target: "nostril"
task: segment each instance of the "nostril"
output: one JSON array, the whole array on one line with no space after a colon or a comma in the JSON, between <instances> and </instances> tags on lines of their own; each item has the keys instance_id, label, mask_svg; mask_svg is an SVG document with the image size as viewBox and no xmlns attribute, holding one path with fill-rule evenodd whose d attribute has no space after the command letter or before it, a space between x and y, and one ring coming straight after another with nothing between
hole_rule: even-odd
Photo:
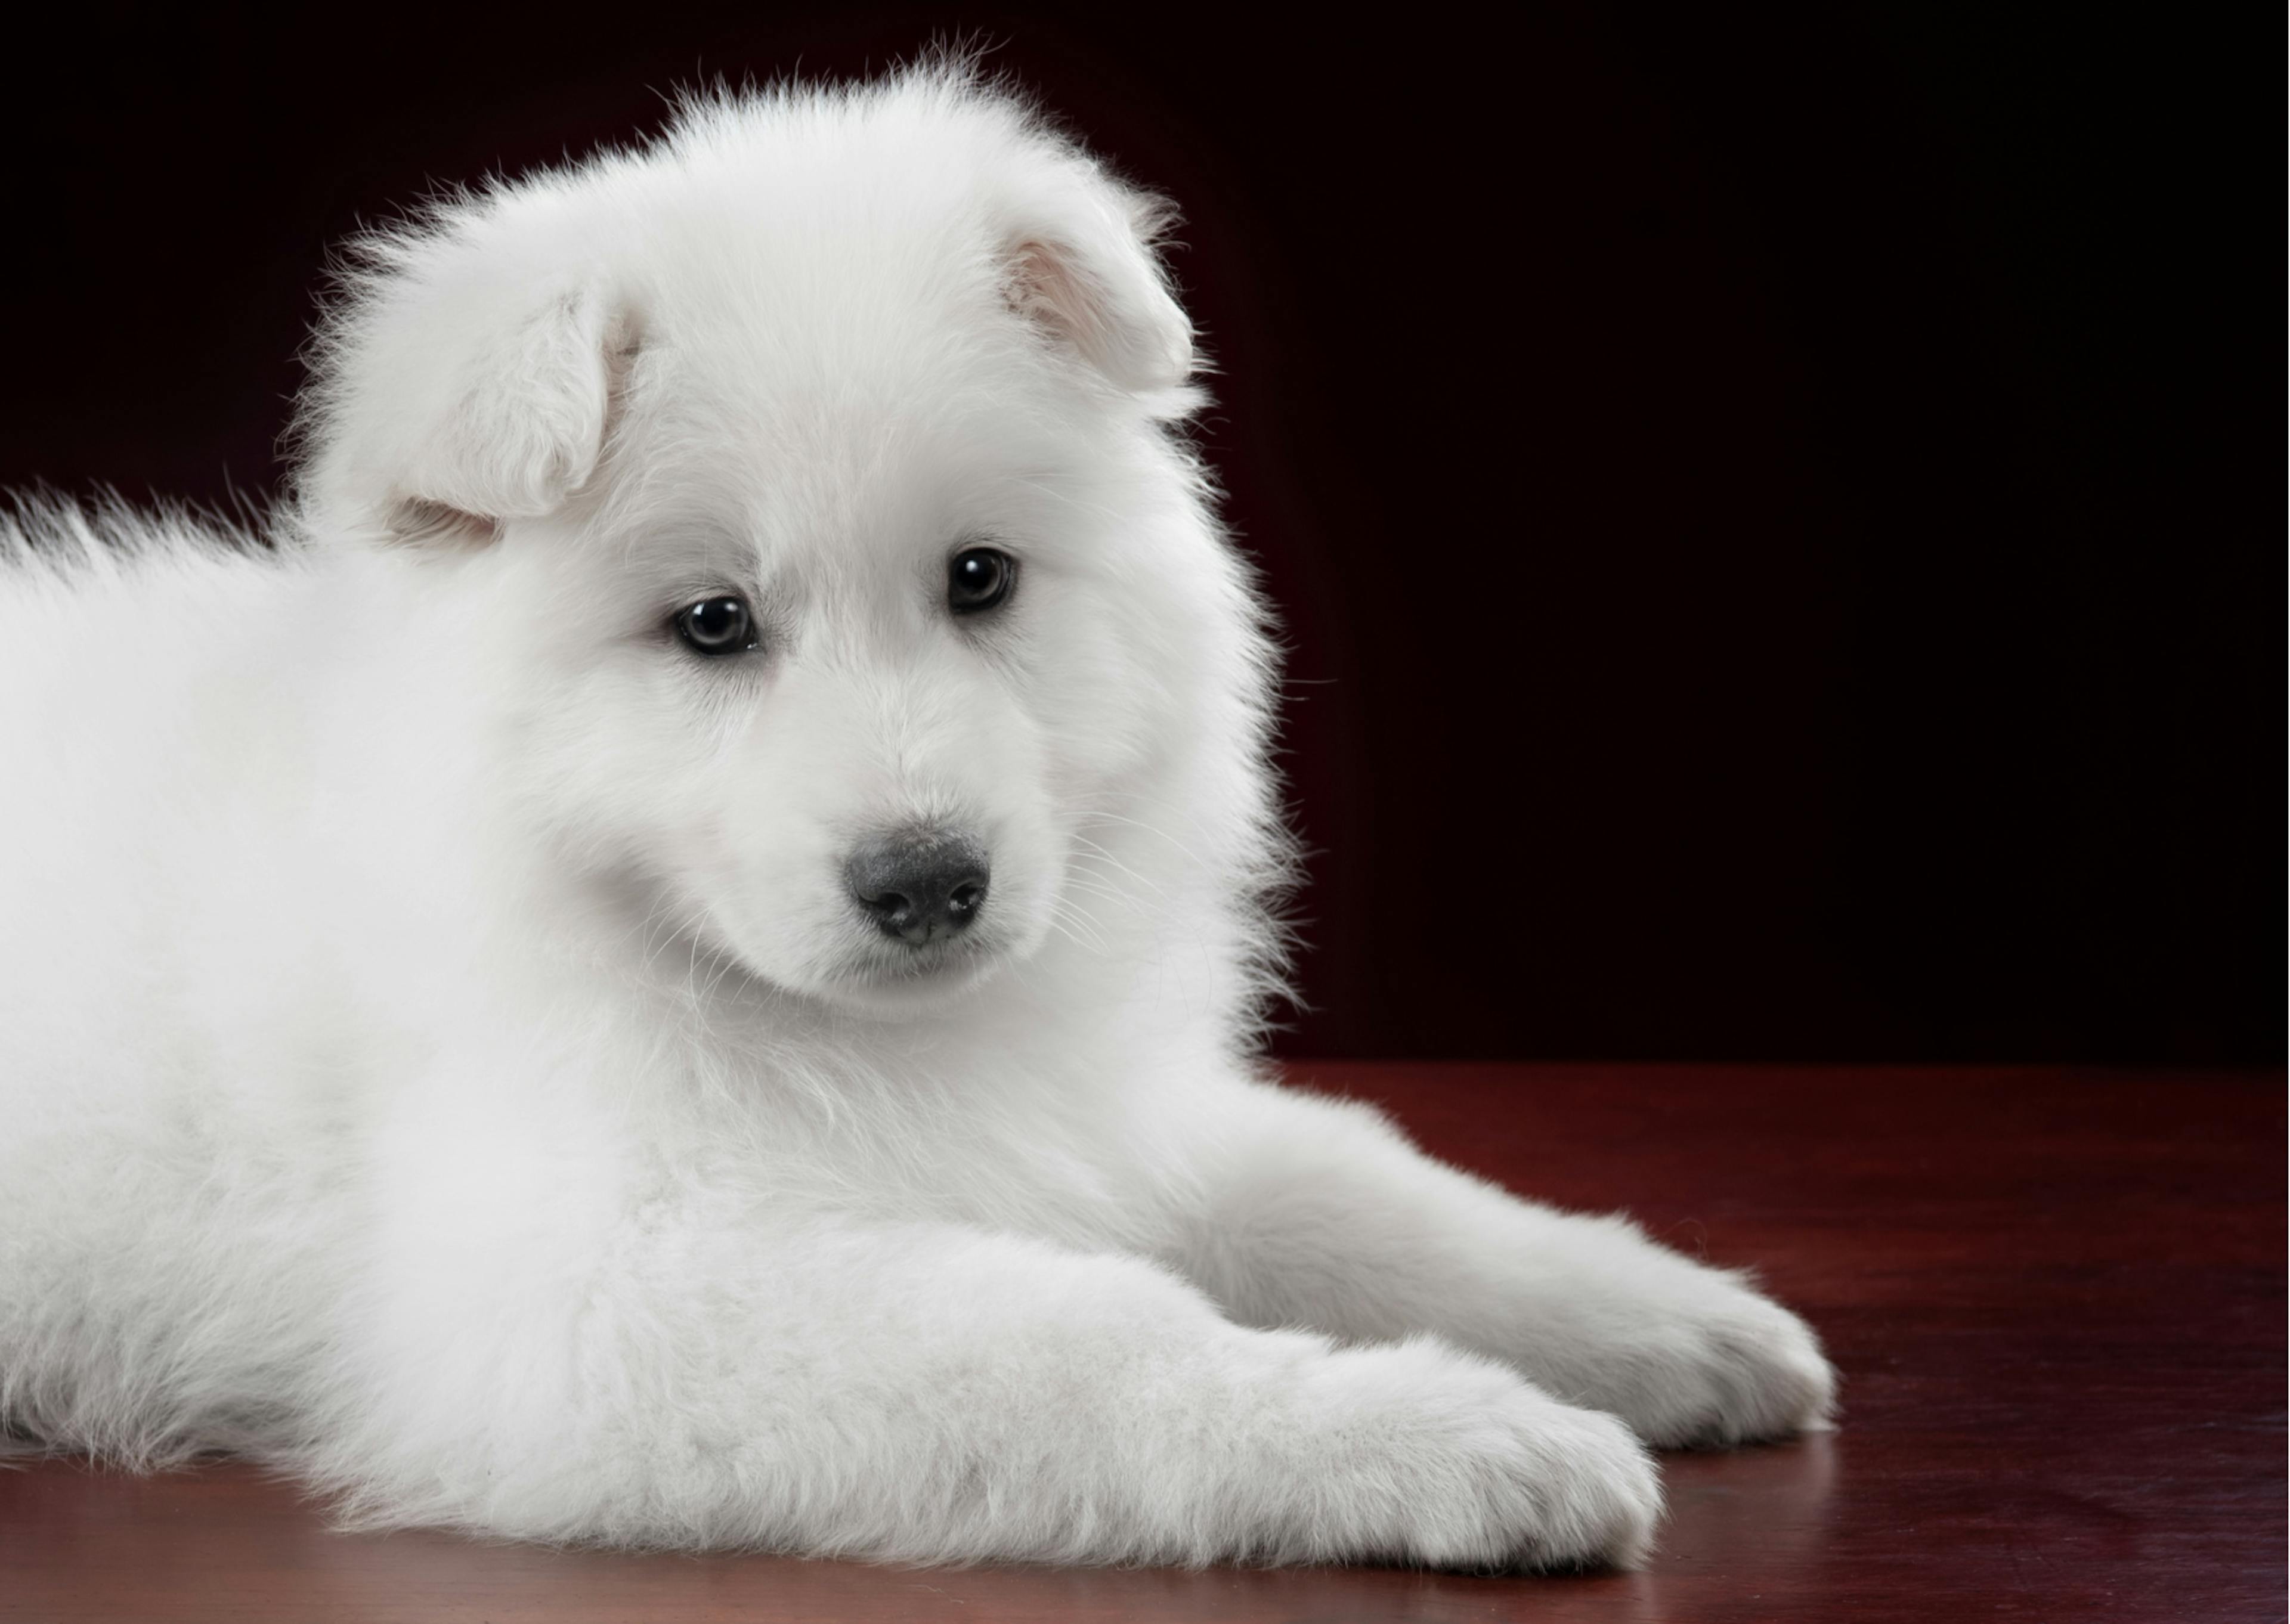
<instances>
[{"instance_id":1,"label":"nostril","mask_svg":"<svg viewBox=\"0 0 2290 1624\"><path fill-rule=\"evenodd\" d=\"M849 859L845 870L847 887L855 905L883 934L917 948L969 929L982 909L988 893L989 872L985 853L969 838L934 830L901 832L866 843Z\"/></svg>"}]
</instances>

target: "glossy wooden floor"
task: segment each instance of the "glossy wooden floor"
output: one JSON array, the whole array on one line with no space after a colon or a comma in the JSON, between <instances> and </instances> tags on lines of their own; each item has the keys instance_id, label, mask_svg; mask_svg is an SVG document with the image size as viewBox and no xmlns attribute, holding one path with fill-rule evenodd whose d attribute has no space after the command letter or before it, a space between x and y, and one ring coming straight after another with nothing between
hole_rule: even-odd
<instances>
[{"instance_id":1,"label":"glossy wooden floor","mask_svg":"<svg viewBox=\"0 0 2290 1624\"><path fill-rule=\"evenodd\" d=\"M1671 1516L1653 1567L1639 1574L1504 1580L1386 1570L1245 1572L897 1571L760 1557L640 1557L481 1545L438 1534L339 1537L292 1491L228 1465L147 1481L52 1463L0 1475L0 1617L11 1620L2137 1620L2174 1624L2282 1619L2285 1601L2285 1119L2280 1075L2156 1076L2050 1071L1322 1065L1299 1076L1386 1103L1437 1154L1565 1204L1628 1207L1669 1242L1726 1264L1750 1263L1821 1329L1846 1375L1843 1429L1807 1444L1669 1460Z\"/></svg>"}]
</instances>

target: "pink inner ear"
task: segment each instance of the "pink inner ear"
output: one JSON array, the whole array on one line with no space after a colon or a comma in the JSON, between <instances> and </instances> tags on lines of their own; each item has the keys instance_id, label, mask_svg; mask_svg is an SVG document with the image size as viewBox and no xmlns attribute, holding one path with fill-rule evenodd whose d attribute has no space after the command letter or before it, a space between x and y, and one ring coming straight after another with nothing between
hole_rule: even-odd
<instances>
[{"instance_id":1,"label":"pink inner ear","mask_svg":"<svg viewBox=\"0 0 2290 1624\"><path fill-rule=\"evenodd\" d=\"M1013 250L1008 294L1013 308L1045 324L1096 364L1104 364L1107 339L1103 293L1068 255L1037 238L1017 242Z\"/></svg>"}]
</instances>

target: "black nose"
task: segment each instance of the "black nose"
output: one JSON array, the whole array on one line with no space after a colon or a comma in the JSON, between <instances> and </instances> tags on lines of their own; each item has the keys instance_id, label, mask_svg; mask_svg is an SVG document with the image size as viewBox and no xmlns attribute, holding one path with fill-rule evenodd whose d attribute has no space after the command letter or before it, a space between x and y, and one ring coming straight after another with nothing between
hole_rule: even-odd
<instances>
[{"instance_id":1,"label":"black nose","mask_svg":"<svg viewBox=\"0 0 2290 1624\"><path fill-rule=\"evenodd\" d=\"M849 891L862 913L885 935L917 947L957 934L973 924L986 900L989 869L985 851L969 837L936 829L899 832L862 844L846 863L845 873Z\"/></svg>"}]
</instances>

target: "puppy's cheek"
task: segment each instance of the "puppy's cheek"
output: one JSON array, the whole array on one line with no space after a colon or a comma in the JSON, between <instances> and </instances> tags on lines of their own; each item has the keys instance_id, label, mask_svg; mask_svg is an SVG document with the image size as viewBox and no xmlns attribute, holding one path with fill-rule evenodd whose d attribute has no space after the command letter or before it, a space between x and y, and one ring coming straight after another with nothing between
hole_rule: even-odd
<instances>
[{"instance_id":1,"label":"puppy's cheek","mask_svg":"<svg viewBox=\"0 0 2290 1624\"><path fill-rule=\"evenodd\" d=\"M757 910L749 908L722 934L746 972L782 991L830 999L848 977L849 950L837 950L830 930L794 924L784 917L759 919Z\"/></svg>"},{"instance_id":2,"label":"puppy's cheek","mask_svg":"<svg viewBox=\"0 0 2290 1624\"><path fill-rule=\"evenodd\" d=\"M1054 827L1045 806L1009 820L995 844L995 880L987 940L996 959L1020 963L1041 950L1053 933L1062 902L1065 876L1071 857L1071 841Z\"/></svg>"},{"instance_id":3,"label":"puppy's cheek","mask_svg":"<svg viewBox=\"0 0 2290 1624\"><path fill-rule=\"evenodd\" d=\"M817 843L792 838L776 849L767 843L768 831L742 829L741 840L715 842L715 859L695 874L713 935L754 974L787 990L815 994L831 986L853 956L858 941L848 900L827 880L832 868L823 854L809 848Z\"/></svg>"}]
</instances>

